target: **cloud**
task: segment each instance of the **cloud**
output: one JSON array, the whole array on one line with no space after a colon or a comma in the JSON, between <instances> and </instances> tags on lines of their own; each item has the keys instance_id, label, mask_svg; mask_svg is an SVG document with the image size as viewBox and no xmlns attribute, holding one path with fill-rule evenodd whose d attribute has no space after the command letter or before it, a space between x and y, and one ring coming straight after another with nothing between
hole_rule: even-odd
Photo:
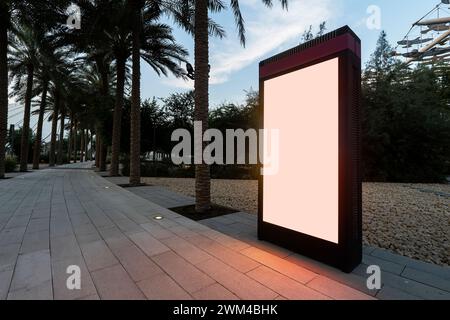
<instances>
[{"instance_id":1,"label":"cloud","mask_svg":"<svg viewBox=\"0 0 450 320\"><path fill-rule=\"evenodd\" d=\"M270 8L265 7L260 0L240 0L241 8L246 24L246 48L242 47L237 39L234 23L229 14L228 19L231 23L225 26L229 36L225 39L212 39L210 61L212 66L210 84L215 85L229 81L232 75L267 56L274 51L298 44L302 33L310 25L317 26L321 21L331 21L334 1L330 0L290 0L288 11L282 9L279 1L274 1L274 6ZM192 88L192 83L186 83L182 80L169 78L164 83L181 88Z\"/></svg>"},{"instance_id":2,"label":"cloud","mask_svg":"<svg viewBox=\"0 0 450 320\"><path fill-rule=\"evenodd\" d=\"M190 80L186 80L179 78L177 78L172 75L162 79L162 83L176 88L188 90L193 90L194 88L194 81Z\"/></svg>"}]
</instances>

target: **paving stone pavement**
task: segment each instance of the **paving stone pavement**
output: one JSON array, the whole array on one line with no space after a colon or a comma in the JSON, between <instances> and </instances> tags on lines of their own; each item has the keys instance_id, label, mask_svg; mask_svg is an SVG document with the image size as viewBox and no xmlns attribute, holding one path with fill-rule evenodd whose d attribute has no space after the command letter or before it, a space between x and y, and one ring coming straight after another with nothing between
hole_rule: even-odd
<instances>
[{"instance_id":1,"label":"paving stone pavement","mask_svg":"<svg viewBox=\"0 0 450 320\"><path fill-rule=\"evenodd\" d=\"M243 213L214 218L198 224L146 199L143 191L140 196L101 177L91 169L93 163L83 163L34 172L16 178L0 181L0 299L183 299L384 299L450 299L450 270L401 257L375 248L365 248L365 261L353 274L346 274L281 248L256 240L256 217ZM383 289L371 292L365 285L365 267L373 263L379 263L383 270ZM78 266L81 272L81 290L68 290L68 266ZM186 200L169 195L174 203ZM160 202L164 203L164 191L159 190ZM164 220L155 220L154 216L162 216Z\"/></svg>"},{"instance_id":2,"label":"paving stone pavement","mask_svg":"<svg viewBox=\"0 0 450 320\"><path fill-rule=\"evenodd\" d=\"M158 186L151 186L131 187L125 189L135 194L152 202L165 208L174 208L191 205L195 204L195 198L185 196L171 191L165 188ZM129 183L129 177L103 177L107 180L117 185L125 185ZM106 173L102 173L102 177Z\"/></svg>"}]
</instances>

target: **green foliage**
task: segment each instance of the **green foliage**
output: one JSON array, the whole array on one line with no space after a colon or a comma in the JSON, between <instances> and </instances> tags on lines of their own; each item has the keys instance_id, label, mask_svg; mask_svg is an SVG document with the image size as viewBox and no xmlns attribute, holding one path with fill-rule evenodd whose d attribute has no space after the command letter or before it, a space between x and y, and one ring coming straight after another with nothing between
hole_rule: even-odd
<instances>
[{"instance_id":1,"label":"green foliage","mask_svg":"<svg viewBox=\"0 0 450 320\"><path fill-rule=\"evenodd\" d=\"M7 143L9 144L11 148L11 152L20 159L21 153L21 144L22 128L19 129L14 131L14 133L9 132L7 139ZM28 138L29 136L28 147L28 161L31 162L32 160L34 146L35 136L30 128Z\"/></svg>"},{"instance_id":2,"label":"green foliage","mask_svg":"<svg viewBox=\"0 0 450 320\"><path fill-rule=\"evenodd\" d=\"M364 179L368 181L413 182L442 182L449 173L450 145L450 124L449 91L448 81L450 73L448 67L439 66L410 68L392 58L390 54L392 49L386 39L386 34L382 32L376 50L366 68L363 83L363 128L362 135L363 171Z\"/></svg>"},{"instance_id":3,"label":"green foliage","mask_svg":"<svg viewBox=\"0 0 450 320\"><path fill-rule=\"evenodd\" d=\"M159 177L182 178L195 178L195 166L191 165L175 165L168 161L159 162L143 161L141 164L141 175L144 177ZM211 165L211 178L216 179L233 179L254 180L258 179L259 172L257 166L245 165ZM125 176L129 176L129 159L124 159L121 173Z\"/></svg>"},{"instance_id":4,"label":"green foliage","mask_svg":"<svg viewBox=\"0 0 450 320\"><path fill-rule=\"evenodd\" d=\"M17 162L15 157L7 156L5 160L5 172L14 172L17 166Z\"/></svg>"},{"instance_id":5,"label":"green foliage","mask_svg":"<svg viewBox=\"0 0 450 320\"><path fill-rule=\"evenodd\" d=\"M183 93L175 93L166 98L160 99L163 103L163 109L166 115L168 120L174 128L180 128L191 129L193 125L195 102L194 91L190 91Z\"/></svg>"},{"instance_id":6,"label":"green foliage","mask_svg":"<svg viewBox=\"0 0 450 320\"><path fill-rule=\"evenodd\" d=\"M210 112L209 125L211 128L220 129L224 134L226 129L242 129L246 130L251 128L256 129L258 128L259 118L259 94L255 91L251 90L247 92L246 102L242 105L238 105L231 103L225 103Z\"/></svg>"},{"instance_id":7,"label":"green foliage","mask_svg":"<svg viewBox=\"0 0 450 320\"><path fill-rule=\"evenodd\" d=\"M171 141L171 134L175 129L184 128L193 131L194 96L192 90L191 92L171 94L169 97L160 99L163 104L159 104L156 98L145 100L141 106L141 154L149 153L154 150L168 154L170 153L174 145ZM130 100L126 99L124 105L124 109L122 113L121 144L121 152L128 155L130 148L129 140L130 134ZM107 127L106 131L112 129L112 123L111 127Z\"/></svg>"}]
</instances>

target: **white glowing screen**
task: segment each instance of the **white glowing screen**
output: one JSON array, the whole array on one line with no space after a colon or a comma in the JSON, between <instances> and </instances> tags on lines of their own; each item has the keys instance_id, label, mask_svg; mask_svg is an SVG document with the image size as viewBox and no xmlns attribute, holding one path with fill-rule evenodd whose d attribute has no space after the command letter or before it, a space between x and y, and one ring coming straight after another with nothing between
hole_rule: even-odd
<instances>
[{"instance_id":1,"label":"white glowing screen","mask_svg":"<svg viewBox=\"0 0 450 320\"><path fill-rule=\"evenodd\" d=\"M279 129L279 138L278 173L271 175L264 175L263 198L263 221L338 244L338 212L339 174L338 170L339 140L338 102L339 98L339 57L303 69L286 74L264 82L264 129Z\"/></svg>"}]
</instances>

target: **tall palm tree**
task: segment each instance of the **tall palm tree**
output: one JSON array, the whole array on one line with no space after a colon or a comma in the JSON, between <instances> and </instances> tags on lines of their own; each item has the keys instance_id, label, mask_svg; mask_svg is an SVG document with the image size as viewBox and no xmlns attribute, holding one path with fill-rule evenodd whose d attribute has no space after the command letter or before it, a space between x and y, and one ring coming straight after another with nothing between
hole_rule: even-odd
<instances>
[{"instance_id":1,"label":"tall palm tree","mask_svg":"<svg viewBox=\"0 0 450 320\"><path fill-rule=\"evenodd\" d=\"M185 1L186 11L192 10L192 6L195 6L194 23L195 59L195 121L202 121L202 135L206 129L207 131L209 106L209 58L208 9L212 11L220 11L226 8L221 1L215 0L189 0ZM196 166L196 211L201 213L209 210L211 206L210 185L210 172L209 167L205 162ZM238 0L230 0L230 6L233 12L238 30L239 37L242 45L245 46L245 32L244 21L240 9ZM273 0L262 0L263 4L269 7L273 5ZM287 8L288 0L279 0L284 8ZM203 151L204 145L201 151Z\"/></svg>"},{"instance_id":2,"label":"tall palm tree","mask_svg":"<svg viewBox=\"0 0 450 320\"><path fill-rule=\"evenodd\" d=\"M120 143L122 112L124 104L124 94L126 75L126 67L127 61L130 55L130 48L132 40L131 30L129 26L130 10L130 6L127 5L127 1L119 1L115 4L120 6L114 9L120 11L115 14L117 18L111 26L115 31L113 36L106 31L108 39L111 45L111 50L116 62L116 82L115 103L113 115L112 147L111 152L111 157L110 176L119 176L119 165Z\"/></svg>"},{"instance_id":3,"label":"tall palm tree","mask_svg":"<svg viewBox=\"0 0 450 320\"><path fill-rule=\"evenodd\" d=\"M127 0L105 0L91 1L79 0L74 2L81 7L84 19L93 22L83 30L73 30L69 33L64 34L65 41L71 43L74 49L87 55L86 59L94 61L97 65L97 70L101 75L103 86L101 93L105 96L109 95L110 86L109 81L114 73L116 77L115 90L115 98L113 110L112 151L111 160L110 175L114 176L118 176L120 145L121 117L123 106L127 68L126 64L130 55L131 37L129 6L127 4ZM97 147L96 158L96 164L102 172L106 170L106 138L101 135L104 123L100 122L96 126ZM115 69L111 74L108 67L115 59Z\"/></svg>"},{"instance_id":4,"label":"tall palm tree","mask_svg":"<svg viewBox=\"0 0 450 320\"><path fill-rule=\"evenodd\" d=\"M15 31L10 42L10 49L8 57L8 61L10 68L10 77L14 82L14 88L17 92L24 84L23 78L26 78L25 111L24 110L23 126L21 142L20 171L24 172L27 171L28 158L31 109L31 103L33 96L33 88L34 74L39 67L40 55L40 50L39 46L42 36L37 34L31 26L23 24L15 27Z\"/></svg>"},{"instance_id":5,"label":"tall palm tree","mask_svg":"<svg viewBox=\"0 0 450 320\"><path fill-rule=\"evenodd\" d=\"M3 179L5 175L5 149L7 133L8 105L8 70L7 61L8 31L10 18L9 15L9 9L6 2L1 1L0 4L0 179Z\"/></svg>"},{"instance_id":6,"label":"tall palm tree","mask_svg":"<svg viewBox=\"0 0 450 320\"><path fill-rule=\"evenodd\" d=\"M177 75L181 75L180 68L173 60L183 60L187 53L183 48L175 44L170 27L156 23L161 13L156 3L163 3L169 6L172 0L147 1L143 0L136 1L132 0L103 0L91 1L79 0L74 2L81 8L84 19L92 23L81 30L72 30L68 32L64 32L61 36L66 44L71 44L77 50L96 62L98 71L102 74L103 83L107 84L112 75L106 72L108 66L113 59L115 63L115 97L113 115L113 128L111 136L112 142L110 176L118 175L119 165L121 123L126 81L127 63L133 51L133 38L140 42L141 50L135 50L135 56L141 55L144 60L158 73L166 74L166 69ZM98 123L96 127L96 161L102 171L106 169L103 159L106 158L106 149L101 141L107 141L106 137L101 137L103 123ZM133 28L138 25L133 18L137 16L138 11L140 17L144 16L144 20L138 19L139 29ZM104 86L102 91L104 95L109 94L110 87ZM136 130L133 135L139 141ZM136 71L139 61L134 64ZM137 124L136 117L136 112L133 121ZM137 97L135 88L133 97Z\"/></svg>"},{"instance_id":7,"label":"tall palm tree","mask_svg":"<svg viewBox=\"0 0 450 320\"><path fill-rule=\"evenodd\" d=\"M47 105L48 95L53 73L58 72L57 67L61 65L65 57L64 51L60 50L51 40L49 37L44 37L43 39L39 39L40 53L39 67L36 73L35 95L40 95L41 96L38 110L33 113L38 114L38 119L33 154L33 169L35 170L39 169L39 162L41 150L42 138L42 131L45 114L47 110Z\"/></svg>"},{"instance_id":8,"label":"tall palm tree","mask_svg":"<svg viewBox=\"0 0 450 320\"><path fill-rule=\"evenodd\" d=\"M77 158L77 153L78 147L77 143L78 143L77 137L78 133L78 123L76 118L74 116L73 122L74 120L74 124L73 135L74 133L73 142L73 151L74 163L77 163L78 159Z\"/></svg>"},{"instance_id":9,"label":"tall palm tree","mask_svg":"<svg viewBox=\"0 0 450 320\"><path fill-rule=\"evenodd\" d=\"M132 10L132 77L131 119L130 146L130 185L136 185L140 184L140 113L141 106L140 85L140 60L141 58L150 65L155 72L159 75L167 75L169 71L177 77L183 77L182 71L176 62L186 62L187 51L182 47L176 44L171 28L164 24L157 22L163 12L162 2L158 1L130 0L130 6Z\"/></svg>"},{"instance_id":10,"label":"tall palm tree","mask_svg":"<svg viewBox=\"0 0 450 320\"><path fill-rule=\"evenodd\" d=\"M66 108L65 103L61 103L60 118L60 126L59 139L57 155L57 165L62 165L63 163L63 152L64 138L65 128Z\"/></svg>"},{"instance_id":11,"label":"tall palm tree","mask_svg":"<svg viewBox=\"0 0 450 320\"><path fill-rule=\"evenodd\" d=\"M88 58L87 63L78 74L78 78L83 80L83 102L86 106L84 115L81 120L86 124L86 128L95 129L96 135L96 166L101 171L106 171L106 162L108 138L111 133L106 130L109 126L110 115L114 104L114 96L112 92L115 88L117 81L114 75L117 67L112 62L110 57L103 55L99 55L92 59ZM125 79L127 79L126 73L125 71Z\"/></svg>"},{"instance_id":12,"label":"tall palm tree","mask_svg":"<svg viewBox=\"0 0 450 320\"><path fill-rule=\"evenodd\" d=\"M8 106L8 65L7 61L8 41L8 33L11 29L11 21L18 21L22 22L26 21L28 25L39 26L41 30L51 31L57 20L62 21L65 14L65 10L70 2L70 0L43 0L39 1L31 0L2 0L0 3L0 178L4 178L5 164L5 145L7 130Z\"/></svg>"},{"instance_id":13,"label":"tall palm tree","mask_svg":"<svg viewBox=\"0 0 450 320\"><path fill-rule=\"evenodd\" d=\"M37 127L33 153L33 170L39 170L40 157L42 140L42 132L44 119L47 103L48 90L49 82L49 78L47 74L42 74L39 80L41 87L41 95L39 111Z\"/></svg>"},{"instance_id":14,"label":"tall palm tree","mask_svg":"<svg viewBox=\"0 0 450 320\"><path fill-rule=\"evenodd\" d=\"M208 128L209 90L209 45L208 22L208 0L195 0L195 23L194 27L195 49L195 116L194 114L195 121L201 121L202 125L202 135ZM211 206L210 181L210 170L208 165L204 162L195 166L195 178L196 211L200 213L208 211ZM205 147L203 144L201 153Z\"/></svg>"},{"instance_id":15,"label":"tall palm tree","mask_svg":"<svg viewBox=\"0 0 450 320\"><path fill-rule=\"evenodd\" d=\"M74 134L74 115L73 111L70 111L69 122L69 132L68 145L67 156L68 162L70 165L72 158L72 150L74 146L73 142Z\"/></svg>"},{"instance_id":16,"label":"tall palm tree","mask_svg":"<svg viewBox=\"0 0 450 320\"><path fill-rule=\"evenodd\" d=\"M102 90L96 94L103 96L103 101L99 104L97 109L101 115L105 115L104 107L109 111L110 107L106 103L112 103L110 98L111 80L112 75L110 66L112 61L108 51L109 48L107 43L105 30L111 25L110 20L116 20L115 14L112 10L118 1L108 0L94 0L90 1L82 0L72 0L71 2L79 7L82 13L83 21L89 21L79 30L75 29L61 28L55 32L54 37L59 46L69 47L79 57L84 58L84 63L90 65L94 62L97 66L92 70L101 74L102 84ZM106 144L107 138L104 134L104 127L103 118L94 114L96 121L95 127L97 143L96 144L96 167L103 171L106 170ZM115 35L114 31L108 28L110 35ZM78 136L74 133L74 137Z\"/></svg>"},{"instance_id":17,"label":"tall palm tree","mask_svg":"<svg viewBox=\"0 0 450 320\"><path fill-rule=\"evenodd\" d=\"M131 109L131 123L130 125L131 129L130 140L130 185L140 185L140 106L141 102L140 91L140 79L141 75L140 71L141 47L142 9L144 5L144 1L140 0L131 0L131 6L133 14L132 19L133 22L132 27L133 40L132 49L132 86Z\"/></svg>"},{"instance_id":18,"label":"tall palm tree","mask_svg":"<svg viewBox=\"0 0 450 320\"><path fill-rule=\"evenodd\" d=\"M59 88L55 87L53 90L53 112L51 118L52 123L51 128L50 152L49 157L49 166L53 168L56 164L56 148L57 132L58 116L61 109L61 93Z\"/></svg>"},{"instance_id":19,"label":"tall palm tree","mask_svg":"<svg viewBox=\"0 0 450 320\"><path fill-rule=\"evenodd\" d=\"M72 62L72 55L68 52L61 52L57 55L58 59L53 60L54 64L50 73L51 82L52 84L53 106L51 140L50 147L49 166L53 167L56 164L62 164L63 158L63 149L65 126L65 121L68 103L73 99L72 97L74 89L75 75L74 73L78 66ZM59 142L56 146L56 141L58 134L58 119L60 119Z\"/></svg>"}]
</instances>

